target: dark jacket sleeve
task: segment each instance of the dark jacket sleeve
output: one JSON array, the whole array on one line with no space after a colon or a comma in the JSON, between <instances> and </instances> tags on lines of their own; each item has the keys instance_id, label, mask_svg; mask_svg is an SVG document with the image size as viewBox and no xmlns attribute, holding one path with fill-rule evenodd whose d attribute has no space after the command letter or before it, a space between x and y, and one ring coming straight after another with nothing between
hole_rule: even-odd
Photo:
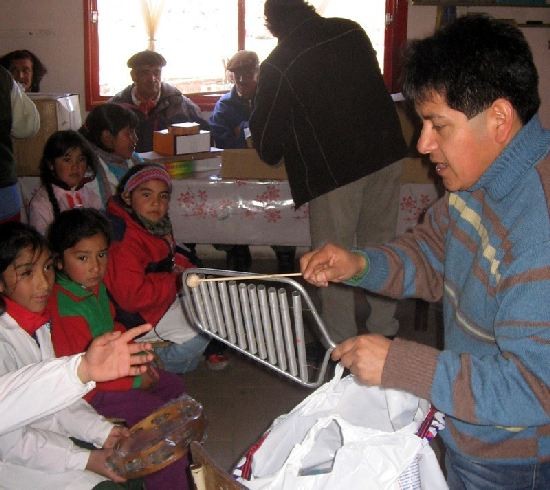
<instances>
[{"instance_id":1,"label":"dark jacket sleeve","mask_svg":"<svg viewBox=\"0 0 550 490\"><path fill-rule=\"evenodd\" d=\"M261 160L274 166L279 163L284 154L285 142L288 137L289 121L291 117L291 96L286 81L280 72L266 61L262 65L255 100L255 108L251 116L249 125L255 148Z\"/></svg>"}]
</instances>

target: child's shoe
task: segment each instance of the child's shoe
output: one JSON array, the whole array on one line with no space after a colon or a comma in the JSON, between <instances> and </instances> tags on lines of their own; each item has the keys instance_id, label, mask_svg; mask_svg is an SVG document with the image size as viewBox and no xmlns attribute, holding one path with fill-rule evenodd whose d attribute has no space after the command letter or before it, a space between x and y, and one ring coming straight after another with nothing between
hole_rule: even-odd
<instances>
[{"instance_id":1,"label":"child's shoe","mask_svg":"<svg viewBox=\"0 0 550 490\"><path fill-rule=\"evenodd\" d=\"M206 363L209 369L216 371L225 369L229 363L228 358L224 354L216 353L208 355L206 359Z\"/></svg>"}]
</instances>

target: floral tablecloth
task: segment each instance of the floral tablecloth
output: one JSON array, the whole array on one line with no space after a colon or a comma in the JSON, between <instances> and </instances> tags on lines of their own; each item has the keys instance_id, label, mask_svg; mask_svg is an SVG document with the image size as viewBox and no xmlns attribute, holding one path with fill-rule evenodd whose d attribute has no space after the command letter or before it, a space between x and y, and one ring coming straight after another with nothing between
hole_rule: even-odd
<instances>
[{"instance_id":1,"label":"floral tablecloth","mask_svg":"<svg viewBox=\"0 0 550 490\"><path fill-rule=\"evenodd\" d=\"M170 212L176 240L180 242L209 244L214 243L264 245L285 245L310 246L307 204L295 210L287 181L222 180L216 171L194 173L188 178L173 180L173 189L170 206ZM399 215L397 229L399 235L415 224L427 209L437 198L437 191L433 184L415 184L407 183L402 185L399 201ZM21 177L20 182L22 191L26 204L38 186L40 180L36 177Z\"/></svg>"},{"instance_id":2,"label":"floral tablecloth","mask_svg":"<svg viewBox=\"0 0 550 490\"><path fill-rule=\"evenodd\" d=\"M173 190L170 211L176 238L185 242L206 243L223 243L265 245L287 245L308 246L310 243L307 205L295 210L287 181L227 180L221 180L216 172L203 172L195 174L192 178L173 181Z\"/></svg>"}]
</instances>

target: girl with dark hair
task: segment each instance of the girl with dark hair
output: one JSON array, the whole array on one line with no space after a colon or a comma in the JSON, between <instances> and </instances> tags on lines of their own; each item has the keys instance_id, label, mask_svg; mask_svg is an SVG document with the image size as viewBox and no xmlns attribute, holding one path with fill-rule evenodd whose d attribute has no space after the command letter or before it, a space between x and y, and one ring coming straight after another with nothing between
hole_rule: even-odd
<instances>
[{"instance_id":1,"label":"girl with dark hair","mask_svg":"<svg viewBox=\"0 0 550 490\"><path fill-rule=\"evenodd\" d=\"M52 340L56 355L61 356L71 355L83 351L95 337L111 331L125 332L125 327L114 320L115 311L109 299L103 280L108 260L108 250L111 238L109 221L98 211L93 209L73 209L61 213L50 227L49 236L52 250L56 255L58 272L49 304L51 316ZM111 418L123 418L128 425L133 426L171 400L180 397L185 391L180 377L149 365L148 370L139 376L133 377L128 376L107 382L97 383L96 388L84 397L101 415ZM186 473L188 463L187 459L182 459L165 468L144 478L147 489L189 489Z\"/></svg>"},{"instance_id":2,"label":"girl with dark hair","mask_svg":"<svg viewBox=\"0 0 550 490\"><path fill-rule=\"evenodd\" d=\"M0 487L8 489L21 488L61 489L89 489L105 480L124 481L105 464L110 453L108 449L84 449L73 444L71 437L93 444L97 447L112 448L120 438L129 434L127 429L115 426L102 417L84 400L79 399L66 408L0 436ZM31 364L55 358L50 335L49 316L47 306L55 277L53 256L44 237L28 225L16 222L0 224L0 375L12 372ZM52 396L52 392L36 389L35 403L40 406L43 400Z\"/></svg>"},{"instance_id":3,"label":"girl with dark hair","mask_svg":"<svg viewBox=\"0 0 550 490\"><path fill-rule=\"evenodd\" d=\"M0 58L0 64L10 72L15 80L23 87L25 92L40 92L40 83L47 71L45 66L35 54L28 50L16 50L8 53Z\"/></svg>"},{"instance_id":4,"label":"girl with dark hair","mask_svg":"<svg viewBox=\"0 0 550 490\"><path fill-rule=\"evenodd\" d=\"M97 171L97 159L84 138L78 133L71 130L54 132L46 143L40 165L41 186L31 200L29 204L29 223L37 229L40 233L45 234L48 226L62 211L76 207L89 207L99 209L104 207L98 195L89 183L95 179Z\"/></svg>"},{"instance_id":5,"label":"girl with dark hair","mask_svg":"<svg viewBox=\"0 0 550 490\"><path fill-rule=\"evenodd\" d=\"M98 159L99 163L98 179L97 180L98 192L105 205L110 196L114 194L118 183L128 170L138 163L142 163L142 159L135 152L137 141L136 131L138 120L134 112L118 104L106 103L93 109L88 115L80 131L90 143L92 148Z\"/></svg>"}]
</instances>

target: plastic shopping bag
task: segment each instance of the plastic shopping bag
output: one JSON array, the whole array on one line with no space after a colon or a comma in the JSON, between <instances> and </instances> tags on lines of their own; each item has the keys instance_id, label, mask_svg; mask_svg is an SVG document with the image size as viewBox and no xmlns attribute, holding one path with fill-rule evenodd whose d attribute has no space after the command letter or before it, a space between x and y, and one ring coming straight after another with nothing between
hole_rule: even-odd
<instances>
[{"instance_id":1,"label":"plastic shopping bag","mask_svg":"<svg viewBox=\"0 0 550 490\"><path fill-rule=\"evenodd\" d=\"M247 454L235 472L238 481L250 489L263 490L304 489L350 490L354 488L383 489L443 489L447 487L434 454L427 442L415 434L430 410L428 402L405 392L361 385L352 375L342 379L343 368L338 365L334 378L314 392L289 413L276 419L268 432Z\"/></svg>"}]
</instances>

